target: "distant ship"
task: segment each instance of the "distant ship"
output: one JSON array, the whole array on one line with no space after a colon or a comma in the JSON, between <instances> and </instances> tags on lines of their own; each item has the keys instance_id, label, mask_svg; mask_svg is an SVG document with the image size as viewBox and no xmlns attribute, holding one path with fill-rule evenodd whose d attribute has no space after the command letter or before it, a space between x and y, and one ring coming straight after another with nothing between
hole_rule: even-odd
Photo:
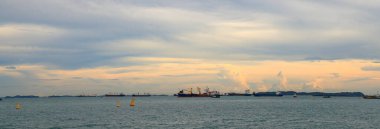
<instances>
[{"instance_id":1,"label":"distant ship","mask_svg":"<svg viewBox=\"0 0 380 129\"><path fill-rule=\"evenodd\" d=\"M166 94L159 94L157 95L150 95L153 96L170 96Z\"/></svg>"},{"instance_id":2,"label":"distant ship","mask_svg":"<svg viewBox=\"0 0 380 129\"><path fill-rule=\"evenodd\" d=\"M266 96L281 97L284 95L280 93L282 92L256 92L258 93L254 93L252 94L256 97Z\"/></svg>"},{"instance_id":3,"label":"distant ship","mask_svg":"<svg viewBox=\"0 0 380 129\"><path fill-rule=\"evenodd\" d=\"M365 99L380 99L380 96L378 95L366 95L362 97Z\"/></svg>"},{"instance_id":4,"label":"distant ship","mask_svg":"<svg viewBox=\"0 0 380 129\"><path fill-rule=\"evenodd\" d=\"M364 95L363 98L366 99L380 99L380 96L378 91L377 95Z\"/></svg>"},{"instance_id":5,"label":"distant ship","mask_svg":"<svg viewBox=\"0 0 380 129\"><path fill-rule=\"evenodd\" d=\"M251 94L249 89L245 90L245 93L237 93L231 92L226 94L226 95L231 96L252 96L252 94Z\"/></svg>"},{"instance_id":6,"label":"distant ship","mask_svg":"<svg viewBox=\"0 0 380 129\"><path fill-rule=\"evenodd\" d=\"M59 95L54 95L50 96L47 97L51 98L55 98L66 97L74 97L76 96L66 95L61 96Z\"/></svg>"},{"instance_id":7,"label":"distant ship","mask_svg":"<svg viewBox=\"0 0 380 129\"><path fill-rule=\"evenodd\" d=\"M136 97L150 97L151 95L147 93L141 94L137 93L139 94L134 94L131 96Z\"/></svg>"},{"instance_id":8,"label":"distant ship","mask_svg":"<svg viewBox=\"0 0 380 129\"><path fill-rule=\"evenodd\" d=\"M191 90L186 90L184 89L179 91L178 94L175 95L178 97L209 97L218 98L220 97L220 93L217 91L210 91L209 88L207 88L205 89L205 93L201 93L201 88L197 87L198 93L199 94L193 93L192 88L189 89ZM185 93L186 92L188 93Z\"/></svg>"},{"instance_id":9,"label":"distant ship","mask_svg":"<svg viewBox=\"0 0 380 129\"><path fill-rule=\"evenodd\" d=\"M104 97L125 97L126 95L122 93L109 93L104 95L106 96Z\"/></svg>"},{"instance_id":10,"label":"distant ship","mask_svg":"<svg viewBox=\"0 0 380 129\"><path fill-rule=\"evenodd\" d=\"M74 97L99 97L95 94L87 94L83 93L77 96Z\"/></svg>"},{"instance_id":11,"label":"distant ship","mask_svg":"<svg viewBox=\"0 0 380 129\"><path fill-rule=\"evenodd\" d=\"M79 96L74 96L77 97L97 97L97 95L77 95Z\"/></svg>"},{"instance_id":12,"label":"distant ship","mask_svg":"<svg viewBox=\"0 0 380 129\"><path fill-rule=\"evenodd\" d=\"M18 95L14 96L7 96L4 98L39 98L39 96L29 95L24 96Z\"/></svg>"}]
</instances>

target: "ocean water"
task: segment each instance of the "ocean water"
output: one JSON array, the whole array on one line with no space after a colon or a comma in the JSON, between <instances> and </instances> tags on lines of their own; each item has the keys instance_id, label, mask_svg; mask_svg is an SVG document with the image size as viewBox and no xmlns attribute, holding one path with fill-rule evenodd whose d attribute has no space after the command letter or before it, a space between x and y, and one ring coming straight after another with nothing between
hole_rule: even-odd
<instances>
[{"instance_id":1,"label":"ocean water","mask_svg":"<svg viewBox=\"0 0 380 129\"><path fill-rule=\"evenodd\" d=\"M380 100L370 100L354 97L338 97L326 98L307 96L299 96L298 98L286 97L235 97L223 96L219 98L179 98L171 96L159 96L155 97L140 97L136 98L136 107L129 107L130 97L105 97L83 98L72 97L62 98L42 98L20 99L5 99L0 102L0 129L13 128L116 128L280 128L278 129L288 128L380 128ZM22 104L22 110L16 110L15 106L17 102ZM119 100L121 103L121 107L117 108L115 103Z\"/></svg>"}]
</instances>

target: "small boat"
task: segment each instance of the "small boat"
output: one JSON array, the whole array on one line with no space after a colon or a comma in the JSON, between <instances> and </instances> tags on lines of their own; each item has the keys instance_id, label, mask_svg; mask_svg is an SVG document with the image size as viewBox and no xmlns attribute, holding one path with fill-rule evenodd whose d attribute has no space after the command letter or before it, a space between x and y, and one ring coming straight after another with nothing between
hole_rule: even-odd
<instances>
[{"instance_id":1,"label":"small boat","mask_svg":"<svg viewBox=\"0 0 380 129\"><path fill-rule=\"evenodd\" d=\"M323 96L323 98L331 98L331 96L330 96L326 95L328 96Z\"/></svg>"},{"instance_id":2,"label":"small boat","mask_svg":"<svg viewBox=\"0 0 380 129\"><path fill-rule=\"evenodd\" d=\"M296 98L297 96L296 92L293 96L293 98Z\"/></svg>"},{"instance_id":3,"label":"small boat","mask_svg":"<svg viewBox=\"0 0 380 129\"><path fill-rule=\"evenodd\" d=\"M218 94L214 94L216 95L211 95L211 98L220 98L220 95Z\"/></svg>"}]
</instances>

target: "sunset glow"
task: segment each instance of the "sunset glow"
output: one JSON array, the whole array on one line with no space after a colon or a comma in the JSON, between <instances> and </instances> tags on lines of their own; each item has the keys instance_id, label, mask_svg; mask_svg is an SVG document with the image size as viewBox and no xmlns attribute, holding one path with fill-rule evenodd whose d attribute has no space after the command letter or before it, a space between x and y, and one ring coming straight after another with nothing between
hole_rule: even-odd
<instances>
[{"instance_id":1,"label":"sunset glow","mask_svg":"<svg viewBox=\"0 0 380 129\"><path fill-rule=\"evenodd\" d=\"M380 19L378 15L380 2L374 1L358 2L353 0L321 1L211 1L207 3L200 1L190 1L186 4L180 4L184 1L56 1L52 0L30 1L26 5L23 1L11 0L2 0L0 4L0 96L20 94L35 94L43 96L86 93L91 94L101 94L112 92L134 93L139 92L172 94L183 88L198 87L214 89L224 92L242 92L247 89L254 91L277 91L281 90L338 92L343 91L357 91L373 94L380 90Z\"/></svg>"}]
</instances>

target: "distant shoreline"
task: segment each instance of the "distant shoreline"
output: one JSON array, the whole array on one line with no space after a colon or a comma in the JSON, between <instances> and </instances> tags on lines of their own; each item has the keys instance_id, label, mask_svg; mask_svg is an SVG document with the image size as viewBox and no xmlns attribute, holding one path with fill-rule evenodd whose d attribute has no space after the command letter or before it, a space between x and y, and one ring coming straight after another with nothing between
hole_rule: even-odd
<instances>
[{"instance_id":1,"label":"distant shoreline","mask_svg":"<svg viewBox=\"0 0 380 129\"><path fill-rule=\"evenodd\" d=\"M284 96L298 95L299 96L325 96L344 97L362 97L366 95L361 92L306 92L286 91L279 91L277 92L253 92L252 95L260 93L262 94L269 93L278 93ZM146 97L155 96L174 96L176 95L158 94L153 94L141 95L131 94L127 94L123 96L106 96L107 94L103 95L56 95L46 96L26 95L22 95L10 96L0 97L1 98L33 98L46 97L50 98L67 97L138 97L142 96ZM233 96L235 95L230 95L227 93L221 95L224 96Z\"/></svg>"}]
</instances>

